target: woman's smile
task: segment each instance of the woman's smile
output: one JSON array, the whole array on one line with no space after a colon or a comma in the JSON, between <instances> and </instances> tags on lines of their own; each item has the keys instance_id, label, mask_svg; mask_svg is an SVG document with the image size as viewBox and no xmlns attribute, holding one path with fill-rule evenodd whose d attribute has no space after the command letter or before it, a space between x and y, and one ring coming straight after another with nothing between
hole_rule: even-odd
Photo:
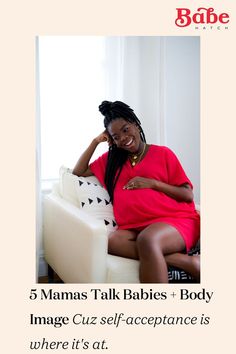
<instances>
[{"instance_id":1,"label":"woman's smile","mask_svg":"<svg viewBox=\"0 0 236 354\"><path fill-rule=\"evenodd\" d=\"M127 147L131 145L133 142L134 141L132 137L128 142L128 143L125 144L126 147L127 145Z\"/></svg>"},{"instance_id":2,"label":"woman's smile","mask_svg":"<svg viewBox=\"0 0 236 354\"><path fill-rule=\"evenodd\" d=\"M140 148L140 141L141 143L140 133L136 125L133 124L121 118L112 121L108 128L109 133L111 136L114 142L118 147L128 151L132 153L137 153Z\"/></svg>"}]
</instances>

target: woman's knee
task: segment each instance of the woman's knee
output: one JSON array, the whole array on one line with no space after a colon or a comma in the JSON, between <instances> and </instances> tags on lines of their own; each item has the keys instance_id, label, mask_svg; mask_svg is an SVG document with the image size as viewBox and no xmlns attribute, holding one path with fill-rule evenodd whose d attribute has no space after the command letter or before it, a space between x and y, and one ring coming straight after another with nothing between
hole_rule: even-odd
<instances>
[{"instance_id":1,"label":"woman's knee","mask_svg":"<svg viewBox=\"0 0 236 354\"><path fill-rule=\"evenodd\" d=\"M137 240L137 247L140 255L144 257L150 257L150 256L154 251L154 253L158 253L158 252L162 253L162 236L157 233L154 235L153 235L147 231L144 230L138 235Z\"/></svg>"},{"instance_id":2,"label":"woman's knee","mask_svg":"<svg viewBox=\"0 0 236 354\"><path fill-rule=\"evenodd\" d=\"M121 250L127 248L129 245L130 241L134 241L135 240L137 235L136 234L135 232L128 230L118 230L109 234L108 239L108 253L117 255L117 251L119 254Z\"/></svg>"},{"instance_id":3,"label":"woman's knee","mask_svg":"<svg viewBox=\"0 0 236 354\"><path fill-rule=\"evenodd\" d=\"M175 252L180 251L185 248L184 242L182 238L179 234L174 228L170 226L165 224L160 223L151 225L142 231L140 233L137 238L137 245L139 252L143 255L147 256L147 257L153 253L158 254L159 252L163 255Z\"/></svg>"},{"instance_id":4,"label":"woman's knee","mask_svg":"<svg viewBox=\"0 0 236 354\"><path fill-rule=\"evenodd\" d=\"M118 238L116 234L116 232L114 232L110 234L108 240L108 253L110 254L114 254L116 251L119 239Z\"/></svg>"}]
</instances>

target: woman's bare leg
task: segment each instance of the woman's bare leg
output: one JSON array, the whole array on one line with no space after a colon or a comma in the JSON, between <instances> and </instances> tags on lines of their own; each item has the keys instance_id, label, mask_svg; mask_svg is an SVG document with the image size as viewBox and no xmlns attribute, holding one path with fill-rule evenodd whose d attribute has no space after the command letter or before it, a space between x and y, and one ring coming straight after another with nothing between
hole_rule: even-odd
<instances>
[{"instance_id":1,"label":"woman's bare leg","mask_svg":"<svg viewBox=\"0 0 236 354\"><path fill-rule=\"evenodd\" d=\"M150 225L138 234L136 244L137 242L137 248L140 261L140 283L168 283L168 271L166 262L164 256L168 254L184 251L185 245L183 238L175 228L167 224L163 223L155 223Z\"/></svg>"},{"instance_id":2,"label":"woman's bare leg","mask_svg":"<svg viewBox=\"0 0 236 354\"><path fill-rule=\"evenodd\" d=\"M133 259L138 259L137 245L136 244L137 232L130 230L118 230L114 232L113 232L109 235L108 244L108 253L110 254Z\"/></svg>"},{"instance_id":3,"label":"woman's bare leg","mask_svg":"<svg viewBox=\"0 0 236 354\"><path fill-rule=\"evenodd\" d=\"M109 236L108 249L109 254L115 255L128 258L135 259L139 259L139 255L137 245L137 232L130 230L119 230L112 232ZM200 256L188 256L187 254L177 253L171 253L173 254L168 254L164 256L167 265L174 266L184 270L185 271L190 274L195 278L193 279L199 280L200 274Z\"/></svg>"},{"instance_id":4,"label":"woman's bare leg","mask_svg":"<svg viewBox=\"0 0 236 354\"><path fill-rule=\"evenodd\" d=\"M165 256L165 259L168 265L179 268L190 274L196 281L200 281L200 256L198 255L189 256L188 254L178 253L174 253Z\"/></svg>"}]
</instances>

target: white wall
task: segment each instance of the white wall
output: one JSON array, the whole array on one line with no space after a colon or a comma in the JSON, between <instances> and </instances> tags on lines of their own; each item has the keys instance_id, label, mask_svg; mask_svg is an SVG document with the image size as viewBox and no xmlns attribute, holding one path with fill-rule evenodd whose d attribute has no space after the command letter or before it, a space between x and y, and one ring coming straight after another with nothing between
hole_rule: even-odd
<instances>
[{"instance_id":1,"label":"white wall","mask_svg":"<svg viewBox=\"0 0 236 354\"><path fill-rule=\"evenodd\" d=\"M200 203L200 37L165 37L164 54L165 59L164 76L165 80L164 85L164 102L165 144L175 151L179 158L186 172L194 186L195 202Z\"/></svg>"},{"instance_id":2,"label":"white wall","mask_svg":"<svg viewBox=\"0 0 236 354\"><path fill-rule=\"evenodd\" d=\"M181 37L148 37L125 37L123 47L123 57L122 62L124 67L123 72L123 100L131 106L141 121L148 143L154 143L170 147L176 154L180 160L187 174L194 186L195 201L200 204L200 44L199 37L189 37L185 36Z\"/></svg>"}]
</instances>

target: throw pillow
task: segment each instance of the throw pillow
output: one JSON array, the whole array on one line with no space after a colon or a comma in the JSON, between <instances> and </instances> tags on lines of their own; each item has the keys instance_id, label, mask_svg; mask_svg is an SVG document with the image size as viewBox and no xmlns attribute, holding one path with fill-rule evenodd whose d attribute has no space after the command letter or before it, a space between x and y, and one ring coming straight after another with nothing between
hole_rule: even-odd
<instances>
[{"instance_id":1,"label":"throw pillow","mask_svg":"<svg viewBox=\"0 0 236 354\"><path fill-rule=\"evenodd\" d=\"M101 185L97 178L95 176L85 177L80 177L73 175L70 169L63 166L60 169L60 192L62 197L67 200L76 205L97 219L102 221L106 228L109 233L117 229L117 225L114 216L113 211L113 207L110 201L110 198L107 192Z\"/></svg>"},{"instance_id":2,"label":"throw pillow","mask_svg":"<svg viewBox=\"0 0 236 354\"><path fill-rule=\"evenodd\" d=\"M114 231L117 227L114 216L113 211L113 207L110 201L110 198L107 192L100 184L96 177L90 178L92 177L77 177L76 187L76 193L77 199L80 205L80 208L96 218L102 221L106 227L109 232Z\"/></svg>"}]
</instances>

